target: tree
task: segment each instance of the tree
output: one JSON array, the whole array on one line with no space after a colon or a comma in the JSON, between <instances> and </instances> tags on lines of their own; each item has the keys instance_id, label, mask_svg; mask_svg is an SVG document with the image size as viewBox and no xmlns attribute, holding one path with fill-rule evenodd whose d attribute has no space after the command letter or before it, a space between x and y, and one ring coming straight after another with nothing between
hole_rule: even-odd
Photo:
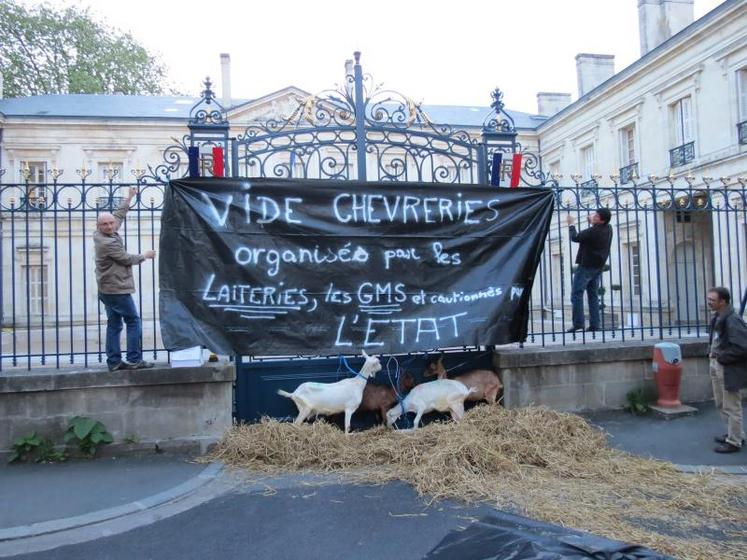
<instances>
[{"instance_id":1,"label":"tree","mask_svg":"<svg viewBox=\"0 0 747 560\"><path fill-rule=\"evenodd\" d=\"M87 9L71 7L59 11L46 5L28 9L9 0L0 0L0 67L4 80L4 92L7 97L48 94L87 93L155 94L164 93L165 71L164 66L130 35L108 27L92 19Z\"/></svg>"}]
</instances>

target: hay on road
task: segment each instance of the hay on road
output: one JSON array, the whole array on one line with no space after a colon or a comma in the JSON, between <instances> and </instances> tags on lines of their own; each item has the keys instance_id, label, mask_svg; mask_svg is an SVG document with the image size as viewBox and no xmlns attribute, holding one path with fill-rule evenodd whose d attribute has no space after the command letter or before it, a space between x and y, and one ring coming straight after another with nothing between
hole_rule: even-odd
<instances>
[{"instance_id":1,"label":"hay on road","mask_svg":"<svg viewBox=\"0 0 747 560\"><path fill-rule=\"evenodd\" d=\"M712 475L682 475L669 463L639 458L608 448L604 434L579 416L555 411L542 407L507 410L500 407L482 405L469 410L461 423L433 423L417 431L397 432L380 427L346 436L339 428L323 422L298 426L265 418L257 424L239 426L229 431L208 458L261 473L304 471L346 473L352 480L379 483L402 479L431 499L451 498L468 502L488 501L500 508L519 508L526 516L649 547L685 560L745 559L747 547L747 484L729 482Z\"/></svg>"}]
</instances>

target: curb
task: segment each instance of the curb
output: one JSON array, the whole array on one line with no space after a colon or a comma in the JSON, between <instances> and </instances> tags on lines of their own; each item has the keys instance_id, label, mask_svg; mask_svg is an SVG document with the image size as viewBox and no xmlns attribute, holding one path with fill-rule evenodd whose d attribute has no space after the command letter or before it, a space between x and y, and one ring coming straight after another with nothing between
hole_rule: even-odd
<instances>
[{"instance_id":1,"label":"curb","mask_svg":"<svg viewBox=\"0 0 747 560\"><path fill-rule=\"evenodd\" d=\"M675 468L680 472L690 474L704 474L717 473L733 475L747 475L747 465L716 466L702 465L690 465L674 464Z\"/></svg>"},{"instance_id":2,"label":"curb","mask_svg":"<svg viewBox=\"0 0 747 560\"><path fill-rule=\"evenodd\" d=\"M183 483L172 488L145 498L122 505L72 517L7 528L0 530L0 542L16 540L69 530L111 520L150 509L168 502L177 501L211 481L223 470L224 465L219 462L208 465L202 472Z\"/></svg>"}]
</instances>

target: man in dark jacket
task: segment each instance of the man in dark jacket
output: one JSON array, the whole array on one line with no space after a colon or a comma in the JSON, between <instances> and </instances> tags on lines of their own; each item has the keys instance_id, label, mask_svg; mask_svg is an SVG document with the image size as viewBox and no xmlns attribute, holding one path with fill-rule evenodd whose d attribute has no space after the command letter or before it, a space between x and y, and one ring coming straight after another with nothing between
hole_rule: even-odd
<instances>
[{"instance_id":1,"label":"man in dark jacket","mask_svg":"<svg viewBox=\"0 0 747 560\"><path fill-rule=\"evenodd\" d=\"M153 364L142 359L141 343L141 322L131 294L136 291L131 267L155 256L155 251L147 250L141 254L131 254L126 252L118 230L124 221L132 199L137 194L137 188L131 187L120 208L113 213L100 213L97 219L97 227L94 237L96 272L99 300L104 304L107 315L106 348L108 370L113 371L121 369L140 369L153 367ZM127 327L127 362L122 360L120 345L120 337L123 320Z\"/></svg>"},{"instance_id":2,"label":"man in dark jacket","mask_svg":"<svg viewBox=\"0 0 747 560\"><path fill-rule=\"evenodd\" d=\"M609 209L603 208L598 210L587 219L592 226L578 233L575 227L575 220L570 213L566 219L569 229L571 242L580 243L576 259L577 269L573 276L571 296L572 308L572 326L567 332L584 331L583 295L586 290L589 308L589 331L597 331L601 329L599 298L598 293L601 281L601 275L605 264L609 256L612 239L612 228L609 224L611 217Z\"/></svg>"},{"instance_id":3,"label":"man in dark jacket","mask_svg":"<svg viewBox=\"0 0 747 560\"><path fill-rule=\"evenodd\" d=\"M739 451L745 442L744 438L741 389L747 388L747 327L741 318L734 311L731 305L731 298L729 290L723 287L710 288L707 294L707 304L714 313L711 321L710 336L710 371L715 403L727 428L727 433L716 437L715 441L719 444L714 450L719 453L730 453Z\"/></svg>"}]
</instances>

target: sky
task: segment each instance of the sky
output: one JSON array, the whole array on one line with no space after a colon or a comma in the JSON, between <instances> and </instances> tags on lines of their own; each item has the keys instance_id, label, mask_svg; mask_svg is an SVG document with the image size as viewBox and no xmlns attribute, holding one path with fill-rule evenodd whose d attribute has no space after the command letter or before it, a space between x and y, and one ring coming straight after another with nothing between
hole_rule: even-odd
<instances>
[{"instance_id":1,"label":"sky","mask_svg":"<svg viewBox=\"0 0 747 560\"><path fill-rule=\"evenodd\" d=\"M173 87L184 93L198 95L205 77L210 76L220 96L220 53L230 53L232 98L257 98L292 84L314 94L343 82L345 60L353 57L353 51L362 51L362 68L377 83L430 105L444 104L489 106L491 90L501 88L507 109L536 113L536 92L568 92L577 97L575 57L578 53L614 54L616 72L640 58L637 0L412 0L280 0L207 2L191 0L53 0L55 6L89 7L93 17L132 35L166 64ZM695 19L719 5L722 0L694 0ZM25 6L39 3L35 0L20 0Z\"/></svg>"}]
</instances>

